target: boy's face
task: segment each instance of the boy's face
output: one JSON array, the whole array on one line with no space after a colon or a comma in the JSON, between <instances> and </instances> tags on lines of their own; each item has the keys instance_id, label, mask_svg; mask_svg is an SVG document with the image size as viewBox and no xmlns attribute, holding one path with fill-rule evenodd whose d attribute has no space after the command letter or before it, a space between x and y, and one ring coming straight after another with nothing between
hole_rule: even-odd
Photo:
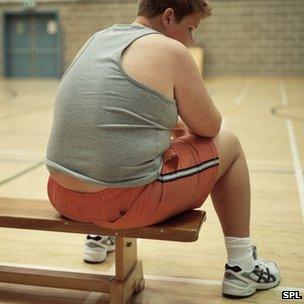
<instances>
[{"instance_id":1,"label":"boy's face","mask_svg":"<svg viewBox=\"0 0 304 304\"><path fill-rule=\"evenodd\" d=\"M194 42L193 35L192 36L193 30L194 30L198 27L202 17L201 12L185 16L179 23L176 22L174 17L174 15L169 24L168 23L166 29L164 32L165 35L182 43L186 46L189 47Z\"/></svg>"}]
</instances>

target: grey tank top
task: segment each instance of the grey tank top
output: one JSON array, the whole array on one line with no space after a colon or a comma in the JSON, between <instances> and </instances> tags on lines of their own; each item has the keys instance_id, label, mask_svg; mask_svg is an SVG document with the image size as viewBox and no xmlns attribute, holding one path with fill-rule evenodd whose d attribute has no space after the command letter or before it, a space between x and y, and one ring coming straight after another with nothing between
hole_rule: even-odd
<instances>
[{"instance_id":1,"label":"grey tank top","mask_svg":"<svg viewBox=\"0 0 304 304\"><path fill-rule=\"evenodd\" d=\"M145 35L161 33L144 26L132 24L128 25L117 24L107 29L96 33L80 56L74 61L63 76L57 92L55 104L52 129L49 139L45 163L50 172L56 171L73 176L83 181L99 185L106 185L110 187L131 187L144 185L156 180L160 173L163 164L162 157L165 150L169 148L171 138L170 130L177 124L178 112L175 100L169 98L128 76L121 66L121 57L124 50L135 40Z\"/></svg>"}]
</instances>

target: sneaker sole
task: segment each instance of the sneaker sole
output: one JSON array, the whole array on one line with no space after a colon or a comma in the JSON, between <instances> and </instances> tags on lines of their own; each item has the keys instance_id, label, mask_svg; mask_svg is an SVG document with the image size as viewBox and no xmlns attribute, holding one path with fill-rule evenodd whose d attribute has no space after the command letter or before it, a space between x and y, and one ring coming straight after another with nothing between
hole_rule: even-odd
<instances>
[{"instance_id":1,"label":"sneaker sole","mask_svg":"<svg viewBox=\"0 0 304 304\"><path fill-rule=\"evenodd\" d=\"M115 245L111 246L109 246L108 245L107 252L111 252L115 251Z\"/></svg>"},{"instance_id":2,"label":"sneaker sole","mask_svg":"<svg viewBox=\"0 0 304 304\"><path fill-rule=\"evenodd\" d=\"M106 260L94 261L83 259L84 262L90 264L98 264L103 262Z\"/></svg>"},{"instance_id":3,"label":"sneaker sole","mask_svg":"<svg viewBox=\"0 0 304 304\"><path fill-rule=\"evenodd\" d=\"M100 252L96 252L87 250L84 253L83 260L87 263L95 264L96 263L101 263L105 261L107 256L106 252L105 250L103 255L100 254Z\"/></svg>"},{"instance_id":4,"label":"sneaker sole","mask_svg":"<svg viewBox=\"0 0 304 304\"><path fill-rule=\"evenodd\" d=\"M90 264L96 264L101 263L105 261L107 257L107 255L105 255L102 257L100 257L100 253L99 252L89 251L85 251L84 254L83 261ZM109 253L115 251L115 245L113 246L109 246L107 249L107 253Z\"/></svg>"},{"instance_id":5,"label":"sneaker sole","mask_svg":"<svg viewBox=\"0 0 304 304\"><path fill-rule=\"evenodd\" d=\"M228 282L224 281L222 289L223 287L222 295L227 298L237 299L250 297L251 296L256 293L257 290L266 290L271 289L279 285L280 281L280 280L277 282L272 283L274 284L268 284L256 286L249 286L249 287L245 289L239 286L237 286Z\"/></svg>"}]
</instances>

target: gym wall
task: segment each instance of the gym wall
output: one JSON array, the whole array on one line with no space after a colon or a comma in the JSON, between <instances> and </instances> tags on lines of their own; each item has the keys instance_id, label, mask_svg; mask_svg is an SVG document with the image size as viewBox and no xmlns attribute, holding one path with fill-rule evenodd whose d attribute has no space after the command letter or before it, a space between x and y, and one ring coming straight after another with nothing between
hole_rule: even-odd
<instances>
[{"instance_id":1,"label":"gym wall","mask_svg":"<svg viewBox=\"0 0 304 304\"><path fill-rule=\"evenodd\" d=\"M208 76L231 75L288 76L304 76L304 0L213 0L214 14L203 22L197 35L197 43L203 46L205 50L205 59L204 71Z\"/></svg>"},{"instance_id":2,"label":"gym wall","mask_svg":"<svg viewBox=\"0 0 304 304\"><path fill-rule=\"evenodd\" d=\"M204 76L242 75L267 76L304 76L304 0L212 0L213 9L213 16L203 21L195 36L196 40L196 45L204 48L205 55L204 62ZM61 33L61 74L63 73L85 41L95 32L103 29L115 23L129 23L133 21L136 15L136 0L75 0L55 1L41 0L35 1L37 5L32 12L39 11L53 11L58 13ZM8 12L22 12L26 11L23 5L23 1L17 0L4 1L0 0L0 76L4 75L3 64L3 17L1 13Z\"/></svg>"}]
</instances>

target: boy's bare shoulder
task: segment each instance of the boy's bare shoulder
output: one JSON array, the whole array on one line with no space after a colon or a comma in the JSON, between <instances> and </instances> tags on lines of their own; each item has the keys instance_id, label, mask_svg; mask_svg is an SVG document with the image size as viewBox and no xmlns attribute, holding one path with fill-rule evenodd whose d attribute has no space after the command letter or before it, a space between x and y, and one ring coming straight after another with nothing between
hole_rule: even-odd
<instances>
[{"instance_id":1,"label":"boy's bare shoulder","mask_svg":"<svg viewBox=\"0 0 304 304\"><path fill-rule=\"evenodd\" d=\"M122 61L123 66L130 75L139 80L143 81L158 90L164 89L165 92L171 91L177 77L181 70L186 71L187 63L185 59L189 53L188 49L181 43L175 40L160 34L150 34L139 38L132 43L124 53ZM155 87L155 78L159 82L161 82L161 86L158 82ZM147 75L146 71L150 71ZM154 80L151 82L151 78Z\"/></svg>"},{"instance_id":2,"label":"boy's bare shoulder","mask_svg":"<svg viewBox=\"0 0 304 304\"><path fill-rule=\"evenodd\" d=\"M183 44L178 41L161 34L151 34L142 37L135 42L134 46L138 46L142 51L142 52L151 54L152 52L155 57L165 57L171 61L177 61L181 56L185 56L189 52L187 48Z\"/></svg>"},{"instance_id":3,"label":"boy's bare shoulder","mask_svg":"<svg viewBox=\"0 0 304 304\"><path fill-rule=\"evenodd\" d=\"M144 40L148 43L155 44L153 43L158 42L158 45L163 46L173 47L177 48L181 46L183 46L183 44L176 40L166 36L162 34L159 34L155 33L157 34L152 34L146 35L140 38L139 41L141 40L144 41Z\"/></svg>"}]
</instances>

